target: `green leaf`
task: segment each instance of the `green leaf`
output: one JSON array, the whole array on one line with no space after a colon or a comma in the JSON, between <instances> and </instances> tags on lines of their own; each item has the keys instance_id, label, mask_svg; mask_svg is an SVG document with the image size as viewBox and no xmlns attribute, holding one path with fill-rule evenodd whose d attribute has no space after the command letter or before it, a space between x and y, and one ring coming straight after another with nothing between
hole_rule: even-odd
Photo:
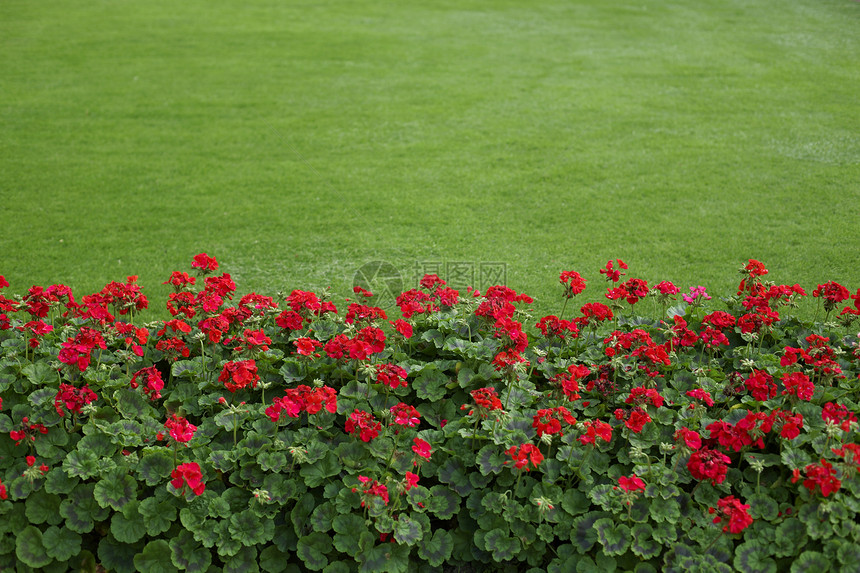
<instances>
[{"instance_id":1,"label":"green leaf","mask_svg":"<svg viewBox=\"0 0 860 573\"><path fill-rule=\"evenodd\" d=\"M586 512L592 506L586 494L579 490L573 489L568 489L563 496L561 504L563 509L570 515L575 516Z\"/></svg>"},{"instance_id":2,"label":"green leaf","mask_svg":"<svg viewBox=\"0 0 860 573\"><path fill-rule=\"evenodd\" d=\"M113 514L111 521L111 526L110 531L117 540L124 543L135 543L144 537L146 530L143 516L140 514L136 506L138 502L133 502L126 508L124 513L117 512Z\"/></svg>"},{"instance_id":3,"label":"green leaf","mask_svg":"<svg viewBox=\"0 0 860 573\"><path fill-rule=\"evenodd\" d=\"M777 570L777 565L775 561L769 557L771 552L767 545L754 539L746 541L735 548L733 564L735 568L742 573L775 573Z\"/></svg>"},{"instance_id":4,"label":"green leaf","mask_svg":"<svg viewBox=\"0 0 860 573\"><path fill-rule=\"evenodd\" d=\"M443 529L436 529L431 538L425 536L424 543L420 544L418 548L418 555L432 566L437 567L441 566L445 561L451 557L454 543L451 534L447 531Z\"/></svg>"},{"instance_id":5,"label":"green leaf","mask_svg":"<svg viewBox=\"0 0 860 573\"><path fill-rule=\"evenodd\" d=\"M412 384L412 388L415 390L417 398L433 402L440 400L445 396L446 392L445 386L448 382L448 377L442 372L434 368L425 368Z\"/></svg>"},{"instance_id":6,"label":"green leaf","mask_svg":"<svg viewBox=\"0 0 860 573\"><path fill-rule=\"evenodd\" d=\"M181 530L177 536L170 540L169 544L171 551L171 561L177 567L191 573L203 573L207 571L212 561L212 556L210 550L202 546L199 542L195 540L193 534L187 530Z\"/></svg>"},{"instance_id":7,"label":"green leaf","mask_svg":"<svg viewBox=\"0 0 860 573\"><path fill-rule=\"evenodd\" d=\"M38 524L47 523L54 525L61 523L63 519L59 513L59 509L61 500L59 496L53 495L43 490L38 490L29 495L26 501L26 515L31 524Z\"/></svg>"},{"instance_id":8,"label":"green leaf","mask_svg":"<svg viewBox=\"0 0 860 573\"><path fill-rule=\"evenodd\" d=\"M308 525L308 519L312 512L315 506L315 500L313 494L306 493L299 499L290 514L290 517L297 535L301 536Z\"/></svg>"},{"instance_id":9,"label":"green leaf","mask_svg":"<svg viewBox=\"0 0 860 573\"><path fill-rule=\"evenodd\" d=\"M390 548L383 545L375 545L361 552L356 558L360 562L359 573L378 573L387 570L386 566L388 566Z\"/></svg>"},{"instance_id":10,"label":"green leaf","mask_svg":"<svg viewBox=\"0 0 860 573\"><path fill-rule=\"evenodd\" d=\"M521 551L521 544L519 539L510 537L509 533L501 529L496 528L486 533L484 541L487 551L491 552L495 561L499 562L503 562L513 558Z\"/></svg>"},{"instance_id":11,"label":"green leaf","mask_svg":"<svg viewBox=\"0 0 860 573\"><path fill-rule=\"evenodd\" d=\"M439 481L447 484L462 497L467 495L471 492L473 488L459 460L455 458L449 458L443 465L439 467L437 474Z\"/></svg>"},{"instance_id":12,"label":"green leaf","mask_svg":"<svg viewBox=\"0 0 860 573\"><path fill-rule=\"evenodd\" d=\"M110 507L118 511L122 510L124 506L135 498L136 494L137 482L130 475L123 475L113 472L113 474L99 481L95 486L93 494L95 499L100 506L104 508Z\"/></svg>"},{"instance_id":13,"label":"green leaf","mask_svg":"<svg viewBox=\"0 0 860 573\"><path fill-rule=\"evenodd\" d=\"M426 505L427 510L443 520L449 519L460 510L461 497L449 487L441 485L434 485L430 490L431 495Z\"/></svg>"},{"instance_id":14,"label":"green leaf","mask_svg":"<svg viewBox=\"0 0 860 573\"><path fill-rule=\"evenodd\" d=\"M770 521L776 519L779 511L779 505L774 499L766 494L755 494L748 497L746 503L750 505L749 512L750 516L754 519L762 519L766 521Z\"/></svg>"},{"instance_id":15,"label":"green leaf","mask_svg":"<svg viewBox=\"0 0 860 573\"><path fill-rule=\"evenodd\" d=\"M790 571L792 573L823 573L829 570L830 566L830 561L820 552L810 550L806 550L797 557L792 564Z\"/></svg>"},{"instance_id":16,"label":"green leaf","mask_svg":"<svg viewBox=\"0 0 860 573\"><path fill-rule=\"evenodd\" d=\"M598 540L604 548L605 555L620 555L626 552L629 545L630 537L630 530L628 526L621 524L616 525L613 519L609 518L603 518L596 521L593 527L597 532Z\"/></svg>"},{"instance_id":17,"label":"green leaf","mask_svg":"<svg viewBox=\"0 0 860 573\"><path fill-rule=\"evenodd\" d=\"M37 362L26 365L21 371L34 386L42 386L49 383L55 383L57 379L57 371L51 368L47 362ZM43 389L52 400L57 393L56 388L49 388ZM41 391L36 391L30 395L30 401L36 406L40 405L33 397Z\"/></svg>"},{"instance_id":18,"label":"green leaf","mask_svg":"<svg viewBox=\"0 0 860 573\"><path fill-rule=\"evenodd\" d=\"M257 551L256 547L243 547L236 554L226 561L223 571L226 573L258 573L259 569L256 558L257 556Z\"/></svg>"},{"instance_id":19,"label":"green leaf","mask_svg":"<svg viewBox=\"0 0 860 573\"><path fill-rule=\"evenodd\" d=\"M117 409L124 418L140 418L155 417L155 411L147 402L142 394L129 388L120 388L115 391L114 396Z\"/></svg>"},{"instance_id":20,"label":"green leaf","mask_svg":"<svg viewBox=\"0 0 860 573\"><path fill-rule=\"evenodd\" d=\"M486 445L478 451L476 461L480 470L483 475L498 474L503 470L506 459L504 455L499 451L497 446L493 445Z\"/></svg>"},{"instance_id":21,"label":"green leaf","mask_svg":"<svg viewBox=\"0 0 860 573\"><path fill-rule=\"evenodd\" d=\"M147 543L142 552L134 556L134 564L138 571L142 573L171 573L179 570L173 564L171 560L172 553L168 542L162 539L158 539Z\"/></svg>"},{"instance_id":22,"label":"green leaf","mask_svg":"<svg viewBox=\"0 0 860 573\"><path fill-rule=\"evenodd\" d=\"M31 567L37 568L46 566L54 560L49 556L43 542L43 536L41 531L32 524L16 534L15 555L21 562Z\"/></svg>"},{"instance_id":23,"label":"green leaf","mask_svg":"<svg viewBox=\"0 0 860 573\"><path fill-rule=\"evenodd\" d=\"M308 487L313 488L320 486L328 477L334 476L340 473L341 467L339 459L334 452L328 451L322 459L310 465L303 465L299 472Z\"/></svg>"},{"instance_id":24,"label":"green leaf","mask_svg":"<svg viewBox=\"0 0 860 573\"><path fill-rule=\"evenodd\" d=\"M259 563L261 568L268 573L281 573L287 569L290 556L289 554L281 551L275 546L269 545L260 552Z\"/></svg>"},{"instance_id":25,"label":"green leaf","mask_svg":"<svg viewBox=\"0 0 860 573\"><path fill-rule=\"evenodd\" d=\"M169 477L174 468L172 454L165 448L154 448L143 454L138 465L137 470L140 477L150 486L157 485Z\"/></svg>"},{"instance_id":26,"label":"green leaf","mask_svg":"<svg viewBox=\"0 0 860 573\"><path fill-rule=\"evenodd\" d=\"M278 471L286 466L287 462L287 458L284 452L277 451L275 452L262 452L257 457L257 462L264 471Z\"/></svg>"},{"instance_id":27,"label":"green leaf","mask_svg":"<svg viewBox=\"0 0 860 573\"><path fill-rule=\"evenodd\" d=\"M334 502L328 501L316 507L310 517L310 522L315 531L324 533L332 529L332 520L338 515Z\"/></svg>"},{"instance_id":28,"label":"green leaf","mask_svg":"<svg viewBox=\"0 0 860 573\"><path fill-rule=\"evenodd\" d=\"M370 535L371 544L374 538L369 532L363 518L355 514L338 514L332 522L332 527L336 533L333 538L333 542L338 551L354 557L358 555L361 550L360 542L363 535Z\"/></svg>"},{"instance_id":29,"label":"green leaf","mask_svg":"<svg viewBox=\"0 0 860 573\"><path fill-rule=\"evenodd\" d=\"M570 539L573 545L582 553L588 552L597 540L597 533L594 527L595 522L604 517L610 517L606 512L591 511L582 516L575 518L572 524L570 535Z\"/></svg>"},{"instance_id":30,"label":"green leaf","mask_svg":"<svg viewBox=\"0 0 860 573\"><path fill-rule=\"evenodd\" d=\"M601 506L602 509L609 510L613 499L614 498L613 491L614 486L607 484L603 484L592 487L589 496L594 504Z\"/></svg>"},{"instance_id":31,"label":"green leaf","mask_svg":"<svg viewBox=\"0 0 860 573\"><path fill-rule=\"evenodd\" d=\"M175 519L177 515L176 507L168 501L159 502L155 497L149 497L142 501L138 507L138 511L143 517L144 522L148 535L154 537L168 530Z\"/></svg>"},{"instance_id":32,"label":"green leaf","mask_svg":"<svg viewBox=\"0 0 860 573\"><path fill-rule=\"evenodd\" d=\"M326 555L332 550L332 543L328 536L323 533L318 532L314 532L299 539L297 547L297 554L307 568L316 571L322 570L328 563L328 559Z\"/></svg>"},{"instance_id":33,"label":"green leaf","mask_svg":"<svg viewBox=\"0 0 860 573\"><path fill-rule=\"evenodd\" d=\"M680 518L680 507L677 501L673 500L665 500L658 503L652 503L650 506L650 512L655 521L660 522L664 521L671 524L677 523Z\"/></svg>"},{"instance_id":34,"label":"green leaf","mask_svg":"<svg viewBox=\"0 0 860 573\"><path fill-rule=\"evenodd\" d=\"M100 562L108 571L115 571L118 573L134 573L136 570L133 563L134 556L138 551L139 547L119 542L112 536L108 535L99 541L98 554Z\"/></svg>"},{"instance_id":35,"label":"green leaf","mask_svg":"<svg viewBox=\"0 0 860 573\"><path fill-rule=\"evenodd\" d=\"M274 523L271 519L265 518L260 518L250 510L246 510L232 515L229 521L229 531L233 538L246 546L251 547L257 545L261 545L272 539L274 532Z\"/></svg>"},{"instance_id":36,"label":"green leaf","mask_svg":"<svg viewBox=\"0 0 860 573\"><path fill-rule=\"evenodd\" d=\"M82 537L78 534L64 527L50 526L45 531L43 535L43 542L46 548L48 555L61 562L66 561L79 554L81 550Z\"/></svg>"},{"instance_id":37,"label":"green leaf","mask_svg":"<svg viewBox=\"0 0 860 573\"><path fill-rule=\"evenodd\" d=\"M115 454L118 449L117 445L112 442L109 436L100 433L85 435L77 444L76 449L81 451L85 450L95 455L96 458L108 458Z\"/></svg>"},{"instance_id":38,"label":"green leaf","mask_svg":"<svg viewBox=\"0 0 860 573\"><path fill-rule=\"evenodd\" d=\"M647 524L641 523L634 526L630 531L631 539L630 548L634 554L644 559L650 559L659 555L662 551L662 545L653 539L651 526Z\"/></svg>"},{"instance_id":39,"label":"green leaf","mask_svg":"<svg viewBox=\"0 0 860 573\"><path fill-rule=\"evenodd\" d=\"M808 540L807 529L803 523L797 519L788 519L775 528L774 552L777 557L788 557L796 555L798 548L806 545Z\"/></svg>"},{"instance_id":40,"label":"green leaf","mask_svg":"<svg viewBox=\"0 0 860 573\"><path fill-rule=\"evenodd\" d=\"M99 506L93 496L94 484L79 484L60 505L60 513L66 520L65 524L70 530L80 533L88 533L94 528L94 522L106 519L111 510Z\"/></svg>"},{"instance_id":41,"label":"green leaf","mask_svg":"<svg viewBox=\"0 0 860 573\"><path fill-rule=\"evenodd\" d=\"M399 519L395 522L393 534L396 541L402 544L413 545L422 539L423 533L421 524L405 514L400 514Z\"/></svg>"},{"instance_id":42,"label":"green leaf","mask_svg":"<svg viewBox=\"0 0 860 573\"><path fill-rule=\"evenodd\" d=\"M44 487L45 491L54 494L69 494L80 481L77 477L69 477L62 468L54 468L47 474Z\"/></svg>"},{"instance_id":43,"label":"green leaf","mask_svg":"<svg viewBox=\"0 0 860 573\"><path fill-rule=\"evenodd\" d=\"M83 479L87 479L97 475L99 471L98 458L95 453L89 450L76 450L69 452L63 463L63 469L69 477L78 477Z\"/></svg>"}]
</instances>

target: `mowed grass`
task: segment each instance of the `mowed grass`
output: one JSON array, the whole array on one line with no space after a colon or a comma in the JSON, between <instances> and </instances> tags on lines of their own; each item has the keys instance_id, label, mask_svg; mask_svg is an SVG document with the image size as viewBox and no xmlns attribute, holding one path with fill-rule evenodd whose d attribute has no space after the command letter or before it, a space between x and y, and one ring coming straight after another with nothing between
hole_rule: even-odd
<instances>
[{"instance_id":1,"label":"mowed grass","mask_svg":"<svg viewBox=\"0 0 860 573\"><path fill-rule=\"evenodd\" d=\"M559 311L558 272L576 269L591 280L589 292L598 300L604 286L597 271L609 259L624 258L633 276L728 294L739 280L736 270L751 257L767 263L771 279L811 288L829 279L860 288L860 3L849 0L647 0L631 3L583 0L400 2L333 1L37 2L5 0L0 4L0 267L16 293L36 284L64 283L82 295L133 273L160 307L168 291L160 284L202 250L218 258L245 293L331 288L345 297L358 267L374 259L392 262L409 289L425 262L505 262L507 285L537 298L536 312Z\"/></svg>"}]
</instances>

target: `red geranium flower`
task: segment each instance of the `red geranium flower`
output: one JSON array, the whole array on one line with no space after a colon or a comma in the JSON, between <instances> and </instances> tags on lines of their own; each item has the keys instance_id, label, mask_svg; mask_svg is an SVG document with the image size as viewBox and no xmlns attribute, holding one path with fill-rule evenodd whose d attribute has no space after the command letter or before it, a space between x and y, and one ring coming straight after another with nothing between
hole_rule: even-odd
<instances>
[{"instance_id":1,"label":"red geranium flower","mask_svg":"<svg viewBox=\"0 0 860 573\"><path fill-rule=\"evenodd\" d=\"M200 272L204 274L217 270L219 265L216 259L207 255L206 253L201 253L194 256L192 262L191 267L200 269Z\"/></svg>"},{"instance_id":2,"label":"red geranium flower","mask_svg":"<svg viewBox=\"0 0 860 573\"><path fill-rule=\"evenodd\" d=\"M219 378L219 382L222 382L229 391L233 393L250 385L254 388L259 380L256 364L254 360L246 360L244 361L230 361L225 364Z\"/></svg>"},{"instance_id":3,"label":"red geranium flower","mask_svg":"<svg viewBox=\"0 0 860 573\"><path fill-rule=\"evenodd\" d=\"M372 414L362 411L356 409L345 423L345 431L353 435L358 433L361 440L365 442L369 442L376 437L381 429L381 424L375 420Z\"/></svg>"},{"instance_id":4,"label":"red geranium flower","mask_svg":"<svg viewBox=\"0 0 860 573\"><path fill-rule=\"evenodd\" d=\"M628 492L645 491L645 482L634 474L630 476L620 476L618 479L618 487Z\"/></svg>"},{"instance_id":5,"label":"red geranium flower","mask_svg":"<svg viewBox=\"0 0 860 573\"><path fill-rule=\"evenodd\" d=\"M564 296L567 298L571 298L583 292L586 287L586 281L577 271L563 271L560 276L560 283L564 285L565 291Z\"/></svg>"},{"instance_id":6,"label":"red geranium flower","mask_svg":"<svg viewBox=\"0 0 860 573\"><path fill-rule=\"evenodd\" d=\"M169 430L169 434L176 442L183 443L187 443L192 439L197 427L189 422L184 418L174 414L165 422L164 426Z\"/></svg>"},{"instance_id":7,"label":"red geranium flower","mask_svg":"<svg viewBox=\"0 0 860 573\"><path fill-rule=\"evenodd\" d=\"M518 447L510 447L506 452L512 459L517 469L525 468L527 472L530 471L529 463L533 468L537 468L543 460L543 455L537 447L530 443L525 443Z\"/></svg>"},{"instance_id":8,"label":"red geranium flower","mask_svg":"<svg viewBox=\"0 0 860 573\"><path fill-rule=\"evenodd\" d=\"M732 534L736 534L741 532L752 524L753 520L747 511L751 506L743 504L733 496L729 496L718 500L718 508L709 507L709 513L713 514L717 514L712 523L723 523L723 532L728 532Z\"/></svg>"},{"instance_id":9,"label":"red geranium flower","mask_svg":"<svg viewBox=\"0 0 860 573\"><path fill-rule=\"evenodd\" d=\"M171 473L172 480L171 485L176 489L182 491L186 484L195 495L201 495L205 490L205 485L202 480L202 474L199 465L195 462L179 464Z\"/></svg>"}]
</instances>

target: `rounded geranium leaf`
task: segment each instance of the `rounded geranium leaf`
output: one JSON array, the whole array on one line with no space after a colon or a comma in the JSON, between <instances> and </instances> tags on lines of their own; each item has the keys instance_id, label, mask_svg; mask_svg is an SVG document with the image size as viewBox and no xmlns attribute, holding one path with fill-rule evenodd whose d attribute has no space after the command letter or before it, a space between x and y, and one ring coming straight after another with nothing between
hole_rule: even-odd
<instances>
[{"instance_id":1,"label":"rounded geranium leaf","mask_svg":"<svg viewBox=\"0 0 860 573\"><path fill-rule=\"evenodd\" d=\"M272 539L274 532L274 522L269 518L261 518L256 515L250 510L231 515L229 522L229 530L233 538L248 547L252 547L256 545L261 545Z\"/></svg>"},{"instance_id":2,"label":"rounded geranium leaf","mask_svg":"<svg viewBox=\"0 0 860 573\"><path fill-rule=\"evenodd\" d=\"M595 521L610 515L604 512L589 512L584 515L577 518L573 521L570 533L570 539L574 546L580 549L582 553L588 552L597 540L597 533L594 528Z\"/></svg>"},{"instance_id":3,"label":"rounded geranium leaf","mask_svg":"<svg viewBox=\"0 0 860 573\"><path fill-rule=\"evenodd\" d=\"M393 532L395 540L399 543L409 545L413 545L422 539L423 533L421 525L417 521L402 513L399 518L395 523Z\"/></svg>"},{"instance_id":4,"label":"rounded geranium leaf","mask_svg":"<svg viewBox=\"0 0 860 573\"><path fill-rule=\"evenodd\" d=\"M157 485L169 477L174 468L173 459L172 454L165 448L161 448L144 454L141 458L137 468L139 476L150 486Z\"/></svg>"},{"instance_id":5,"label":"rounded geranium leaf","mask_svg":"<svg viewBox=\"0 0 860 573\"><path fill-rule=\"evenodd\" d=\"M439 567L451 556L454 544L453 539L450 533L443 529L437 529L430 538L425 538L423 543L418 546L418 555L429 563L432 567Z\"/></svg>"},{"instance_id":6,"label":"rounded geranium leaf","mask_svg":"<svg viewBox=\"0 0 860 573\"><path fill-rule=\"evenodd\" d=\"M25 504L27 517L32 524L38 524L47 523L54 525L61 523L63 519L59 513L59 509L61 501L60 497L46 492L45 490L38 490L28 496Z\"/></svg>"},{"instance_id":7,"label":"rounded geranium leaf","mask_svg":"<svg viewBox=\"0 0 860 573\"><path fill-rule=\"evenodd\" d=\"M76 449L80 451L89 451L98 458L108 458L114 454L118 448L107 435L98 433L84 436L77 444Z\"/></svg>"},{"instance_id":8,"label":"rounded geranium leaf","mask_svg":"<svg viewBox=\"0 0 860 573\"><path fill-rule=\"evenodd\" d=\"M316 507L310 517L310 522L315 531L322 532L324 533L330 530L332 526L332 521L338 514L333 502L326 502Z\"/></svg>"},{"instance_id":9,"label":"rounded geranium leaf","mask_svg":"<svg viewBox=\"0 0 860 573\"><path fill-rule=\"evenodd\" d=\"M52 494L69 494L80 481L78 477L70 477L63 469L58 467L53 469L47 474L44 487L45 491Z\"/></svg>"},{"instance_id":10,"label":"rounded geranium leaf","mask_svg":"<svg viewBox=\"0 0 860 573\"><path fill-rule=\"evenodd\" d=\"M390 549L388 543L383 545L375 545L361 551L355 558L361 563L360 571L381 571L386 570L390 557Z\"/></svg>"},{"instance_id":11,"label":"rounded geranium leaf","mask_svg":"<svg viewBox=\"0 0 860 573\"><path fill-rule=\"evenodd\" d=\"M7 414L0 413L0 434L7 434L12 431L16 429L16 427L11 418Z\"/></svg>"},{"instance_id":12,"label":"rounded geranium leaf","mask_svg":"<svg viewBox=\"0 0 860 573\"><path fill-rule=\"evenodd\" d=\"M146 398L140 392L127 388L120 388L114 394L117 410L126 418L143 418L155 416L155 410L147 402Z\"/></svg>"},{"instance_id":13,"label":"rounded geranium leaf","mask_svg":"<svg viewBox=\"0 0 860 573\"><path fill-rule=\"evenodd\" d=\"M78 477L82 479L87 479L96 475L99 473L98 458L96 454L89 450L82 450L76 449L68 453L63 463L63 468L66 474L71 477Z\"/></svg>"},{"instance_id":14,"label":"rounded geranium leaf","mask_svg":"<svg viewBox=\"0 0 860 573\"><path fill-rule=\"evenodd\" d=\"M753 494L746 499L746 503L750 505L749 512L750 516L754 519L762 519L766 521L770 521L776 518L779 512L779 505L771 496L764 494Z\"/></svg>"},{"instance_id":15,"label":"rounded geranium leaf","mask_svg":"<svg viewBox=\"0 0 860 573\"><path fill-rule=\"evenodd\" d=\"M473 489L465 472L461 463L455 458L450 458L437 470L437 475L440 481L449 485L461 496L468 495Z\"/></svg>"},{"instance_id":16,"label":"rounded geranium leaf","mask_svg":"<svg viewBox=\"0 0 860 573\"><path fill-rule=\"evenodd\" d=\"M442 485L434 485L430 490L431 497L429 499L427 505L427 510L441 519L450 519L453 515L459 511L462 497L450 488Z\"/></svg>"},{"instance_id":17,"label":"rounded geranium leaf","mask_svg":"<svg viewBox=\"0 0 860 573\"><path fill-rule=\"evenodd\" d=\"M142 573L171 573L179 570L173 564L171 560L171 550L167 541L161 539L148 542L142 552L134 556L134 564L138 571Z\"/></svg>"},{"instance_id":18,"label":"rounded geranium leaf","mask_svg":"<svg viewBox=\"0 0 860 573\"><path fill-rule=\"evenodd\" d=\"M99 541L98 554L99 562L109 571L115 571L118 573L134 573L136 570L134 566L134 557L142 547L119 542L110 534Z\"/></svg>"},{"instance_id":19,"label":"rounded geranium leaf","mask_svg":"<svg viewBox=\"0 0 860 573\"><path fill-rule=\"evenodd\" d=\"M257 462L264 471L277 471L284 467L287 463L286 455L282 452L262 452L257 457Z\"/></svg>"},{"instance_id":20,"label":"rounded geranium leaf","mask_svg":"<svg viewBox=\"0 0 860 573\"><path fill-rule=\"evenodd\" d=\"M48 555L61 562L69 559L79 554L81 550L81 545L82 539L80 535L64 527L51 526L44 531L43 536L43 542L46 548Z\"/></svg>"},{"instance_id":21,"label":"rounded geranium leaf","mask_svg":"<svg viewBox=\"0 0 860 573\"><path fill-rule=\"evenodd\" d=\"M222 559L234 556L244 547L240 541L233 538L229 530L229 520L217 521L214 529L218 535L218 540L216 543L217 550Z\"/></svg>"},{"instance_id":22,"label":"rounded geranium leaf","mask_svg":"<svg viewBox=\"0 0 860 573\"><path fill-rule=\"evenodd\" d=\"M568 489L562 498L561 505L564 510L570 515L575 516L584 513L590 508L591 504L585 493L579 490L572 489Z\"/></svg>"},{"instance_id":23,"label":"rounded geranium leaf","mask_svg":"<svg viewBox=\"0 0 860 573\"><path fill-rule=\"evenodd\" d=\"M262 570L268 573L281 573L287 569L290 555L281 551L273 545L269 545L260 552L259 563Z\"/></svg>"},{"instance_id":24,"label":"rounded geranium leaf","mask_svg":"<svg viewBox=\"0 0 860 573\"><path fill-rule=\"evenodd\" d=\"M771 549L766 542L750 539L741 544L735 548L733 564L738 571L754 571L764 573L776 573L777 569L777 563L769 557L772 554Z\"/></svg>"},{"instance_id":25,"label":"rounded geranium leaf","mask_svg":"<svg viewBox=\"0 0 860 573\"><path fill-rule=\"evenodd\" d=\"M118 511L122 510L124 506L136 497L137 483L130 475L120 475L114 474L99 481L95 486L93 494L95 499L100 506L104 508L110 507Z\"/></svg>"},{"instance_id":26,"label":"rounded geranium leaf","mask_svg":"<svg viewBox=\"0 0 860 573\"><path fill-rule=\"evenodd\" d=\"M168 530L175 519L177 515L176 507L172 505L169 501L158 502L153 496L141 501L138 510L143 517L148 535L154 537Z\"/></svg>"},{"instance_id":27,"label":"rounded geranium leaf","mask_svg":"<svg viewBox=\"0 0 860 573\"><path fill-rule=\"evenodd\" d=\"M136 507L128 507L124 513L114 513L111 520L111 527L110 531L117 540L124 543L133 543L141 539L146 533L146 529L143 516L139 512Z\"/></svg>"},{"instance_id":28,"label":"rounded geranium leaf","mask_svg":"<svg viewBox=\"0 0 860 573\"><path fill-rule=\"evenodd\" d=\"M306 485L311 488L318 487L328 478L336 475L341 471L342 467L338 458L334 452L330 451L325 454L323 458L316 462L308 465L303 465L299 473L304 479Z\"/></svg>"},{"instance_id":29,"label":"rounded geranium leaf","mask_svg":"<svg viewBox=\"0 0 860 573\"><path fill-rule=\"evenodd\" d=\"M53 558L49 556L43 542L43 536L41 531L32 524L16 534L15 554L20 562L34 568L43 567L51 563Z\"/></svg>"},{"instance_id":30,"label":"rounded geranium leaf","mask_svg":"<svg viewBox=\"0 0 860 573\"><path fill-rule=\"evenodd\" d=\"M330 539L325 533L315 532L300 538L297 547L297 554L307 568L316 571L322 570L328 563L327 554L331 552L332 548L332 543Z\"/></svg>"},{"instance_id":31,"label":"rounded geranium leaf","mask_svg":"<svg viewBox=\"0 0 860 573\"><path fill-rule=\"evenodd\" d=\"M480 470L483 475L498 474L504 469L506 458L499 450L497 446L491 445L486 445L478 451L476 462Z\"/></svg>"},{"instance_id":32,"label":"rounded geranium leaf","mask_svg":"<svg viewBox=\"0 0 860 573\"><path fill-rule=\"evenodd\" d=\"M256 547L243 547L233 556L225 561L223 571L226 573L256 573L260 571L257 563L257 551Z\"/></svg>"},{"instance_id":33,"label":"rounded geranium leaf","mask_svg":"<svg viewBox=\"0 0 860 573\"><path fill-rule=\"evenodd\" d=\"M645 523L641 523L636 525L631 529L630 534L631 538L630 543L630 548L634 554L644 559L650 559L659 555L662 551L662 545L653 539L651 526Z\"/></svg>"},{"instance_id":34,"label":"rounded geranium leaf","mask_svg":"<svg viewBox=\"0 0 860 573\"><path fill-rule=\"evenodd\" d=\"M171 558L173 565L190 573L206 572L211 564L212 558L210 550L202 546L199 542L195 540L193 534L187 530L182 530L177 537L170 540Z\"/></svg>"},{"instance_id":35,"label":"rounded geranium leaf","mask_svg":"<svg viewBox=\"0 0 860 573\"><path fill-rule=\"evenodd\" d=\"M790 569L791 573L816 573L828 570L830 563L829 559L820 552L809 550L805 550L794 561Z\"/></svg>"},{"instance_id":36,"label":"rounded geranium leaf","mask_svg":"<svg viewBox=\"0 0 860 573\"><path fill-rule=\"evenodd\" d=\"M503 562L513 558L520 552L521 546L520 540L514 537L510 537L510 533L498 528L490 531L486 534L484 541L487 551L491 552L495 561L499 562Z\"/></svg>"},{"instance_id":37,"label":"rounded geranium leaf","mask_svg":"<svg viewBox=\"0 0 860 573\"><path fill-rule=\"evenodd\" d=\"M442 372L434 368L425 368L412 384L418 398L432 402L440 400L445 396L446 392L445 386L448 382L448 377Z\"/></svg>"},{"instance_id":38,"label":"rounded geranium leaf","mask_svg":"<svg viewBox=\"0 0 860 573\"><path fill-rule=\"evenodd\" d=\"M105 520L110 513L109 509L100 507L93 497L94 484L79 484L60 505L60 514L65 518L67 527L73 531L80 533L87 533L93 529L95 522Z\"/></svg>"}]
</instances>

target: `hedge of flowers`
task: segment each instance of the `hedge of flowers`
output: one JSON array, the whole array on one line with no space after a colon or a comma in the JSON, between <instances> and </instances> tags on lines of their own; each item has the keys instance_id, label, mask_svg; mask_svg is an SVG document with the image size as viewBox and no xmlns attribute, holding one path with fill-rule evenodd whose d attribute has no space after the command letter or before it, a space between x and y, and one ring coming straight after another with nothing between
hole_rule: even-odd
<instances>
[{"instance_id":1,"label":"hedge of flowers","mask_svg":"<svg viewBox=\"0 0 860 573\"><path fill-rule=\"evenodd\" d=\"M202 253L192 260L193 274L174 272L166 282L175 288L165 303L172 319L141 324L139 313L150 305L134 276L77 299L66 285L35 286L22 296L0 295L0 569L143 571L323 571L332 573L479 570L547 572L676 571L856 571L860 558L860 445L858 441L860 350L852 323L860 313L860 294L831 281L812 290L817 317L808 323L791 315L807 294L803 287L767 283L765 266L754 259L742 267L738 292L720 300L698 285L683 291L671 283L628 278L623 260L610 261L600 272L607 280L606 303L573 304L587 283L575 270L560 273L558 316L531 317L531 298L502 285L459 293L433 274L397 298L398 317L372 304L373 294L361 288L338 309L328 292L237 296L236 286L214 258Z\"/></svg>"}]
</instances>

